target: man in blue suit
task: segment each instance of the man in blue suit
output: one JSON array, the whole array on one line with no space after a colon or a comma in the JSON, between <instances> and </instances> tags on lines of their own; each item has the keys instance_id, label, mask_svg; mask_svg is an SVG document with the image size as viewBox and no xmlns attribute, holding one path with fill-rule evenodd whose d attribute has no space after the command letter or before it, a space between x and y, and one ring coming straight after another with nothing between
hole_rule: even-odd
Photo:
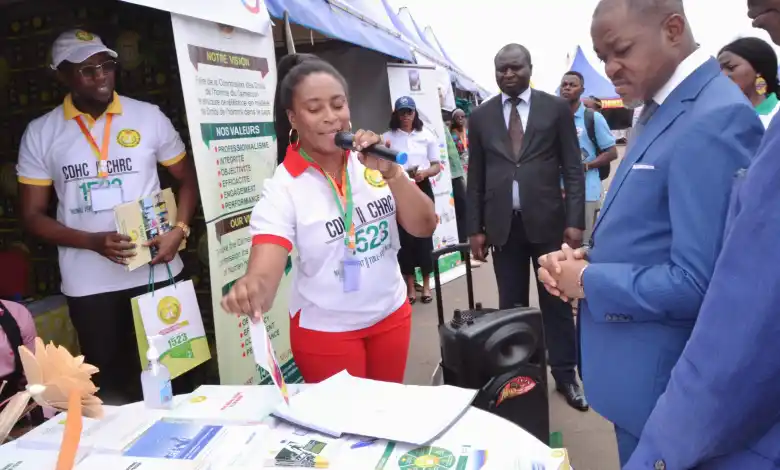
<instances>
[{"instance_id":1,"label":"man in blue suit","mask_svg":"<svg viewBox=\"0 0 780 470\"><path fill-rule=\"evenodd\" d=\"M745 176L736 187L723 246L694 330L680 359L674 369L665 393L661 396L645 427L638 447L625 470L639 470L665 468L671 470L695 469L706 470L780 470L780 308L780 251L777 247L780 229L780 123L776 118L768 129L758 153ZM767 30L776 44L780 44L780 0L749 0L749 16L754 19L754 25Z\"/></svg>"},{"instance_id":2,"label":"man in blue suit","mask_svg":"<svg viewBox=\"0 0 780 470\"><path fill-rule=\"evenodd\" d=\"M626 464L660 395L664 392L672 369L681 354L693 328L719 254L732 185L739 170L748 166L764 133L758 117L740 91L721 73L717 61L697 48L680 0L601 0L594 14L591 32L596 51L625 104L645 103L628 151L616 173L595 228L587 259L569 249L543 257L539 274L551 293L570 299L581 299L581 367L587 397L594 409L614 423L621 463ZM719 360L716 348L710 352L714 367ZM733 407L733 399L721 404Z\"/></svg>"}]
</instances>

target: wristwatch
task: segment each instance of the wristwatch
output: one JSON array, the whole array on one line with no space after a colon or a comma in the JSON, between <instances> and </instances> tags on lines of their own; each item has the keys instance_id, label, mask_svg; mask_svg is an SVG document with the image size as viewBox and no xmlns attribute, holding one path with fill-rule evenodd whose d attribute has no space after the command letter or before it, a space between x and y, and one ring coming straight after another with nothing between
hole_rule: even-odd
<instances>
[{"instance_id":1,"label":"wristwatch","mask_svg":"<svg viewBox=\"0 0 780 470\"><path fill-rule=\"evenodd\" d=\"M190 237L191 231L190 227L186 224L182 222L177 222L175 226L176 227L181 228L185 236L185 238L186 238Z\"/></svg>"}]
</instances>

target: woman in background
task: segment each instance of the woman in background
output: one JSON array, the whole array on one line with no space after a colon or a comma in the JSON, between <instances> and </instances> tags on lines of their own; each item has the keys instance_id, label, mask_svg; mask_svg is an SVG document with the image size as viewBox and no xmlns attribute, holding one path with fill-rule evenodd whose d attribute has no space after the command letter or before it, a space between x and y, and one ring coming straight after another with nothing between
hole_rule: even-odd
<instances>
[{"instance_id":1,"label":"woman in background","mask_svg":"<svg viewBox=\"0 0 780 470\"><path fill-rule=\"evenodd\" d=\"M456 108L452 114L452 121L450 127L451 136L456 146L461 157L461 161L464 169L467 173L468 167L468 142L467 119L465 113L462 109Z\"/></svg>"},{"instance_id":2,"label":"woman in background","mask_svg":"<svg viewBox=\"0 0 780 470\"><path fill-rule=\"evenodd\" d=\"M412 97L404 96L396 101L389 125L391 130L384 134L383 139L390 147L408 153L408 159L404 167L408 174L416 183L418 188L433 201L435 196L429 178L436 176L441 170L437 137L424 127L416 109L416 105ZM432 301L430 282L430 276L433 270L432 256L433 246L432 236L417 237L398 226L401 245L398 257L401 270L406 282L408 301L413 304L416 300L415 279L415 268L420 268L423 284L421 301L426 304Z\"/></svg>"},{"instance_id":3,"label":"woman in background","mask_svg":"<svg viewBox=\"0 0 780 470\"><path fill-rule=\"evenodd\" d=\"M778 61L774 48L761 39L753 37L744 37L736 40L724 47L718 54L718 60L724 73L736 83L751 102L766 128L778 110Z\"/></svg>"},{"instance_id":4,"label":"woman in background","mask_svg":"<svg viewBox=\"0 0 780 470\"><path fill-rule=\"evenodd\" d=\"M445 135L447 146L448 159L451 176L452 190L458 235L459 243L463 243L467 242L466 229L466 209L467 205L466 192L465 174L460 154L451 134L450 129L445 127Z\"/></svg>"}]
</instances>

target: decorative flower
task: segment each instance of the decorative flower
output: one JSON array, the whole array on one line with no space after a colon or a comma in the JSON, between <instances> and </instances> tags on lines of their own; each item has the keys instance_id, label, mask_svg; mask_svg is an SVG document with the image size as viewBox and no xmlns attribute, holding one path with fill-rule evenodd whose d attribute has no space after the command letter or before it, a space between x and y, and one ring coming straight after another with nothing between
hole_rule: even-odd
<instances>
[{"instance_id":1,"label":"decorative flower","mask_svg":"<svg viewBox=\"0 0 780 470\"><path fill-rule=\"evenodd\" d=\"M52 344L45 345L39 336L35 341L35 354L23 345L19 349L21 360L28 385L25 390L21 391L11 398L0 415L0 442L4 441L16 422L26 413L27 405L31 397L38 405L47 406L62 411L67 411L69 407L69 397L73 392L81 398L81 412L83 416L100 419L104 413L102 401L94 395L98 390L90 378L99 369L84 362L84 356L73 357L66 348Z\"/></svg>"}]
</instances>

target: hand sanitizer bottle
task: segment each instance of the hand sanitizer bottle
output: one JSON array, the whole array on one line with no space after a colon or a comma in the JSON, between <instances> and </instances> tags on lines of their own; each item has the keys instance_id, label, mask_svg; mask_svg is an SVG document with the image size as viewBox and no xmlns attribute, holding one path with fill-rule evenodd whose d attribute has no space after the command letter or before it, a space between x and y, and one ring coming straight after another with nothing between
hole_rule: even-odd
<instances>
[{"instance_id":1,"label":"hand sanitizer bottle","mask_svg":"<svg viewBox=\"0 0 780 470\"><path fill-rule=\"evenodd\" d=\"M171 376L169 371L166 366L160 363L159 358L159 353L155 346L155 340L160 336L150 336L148 339L148 349L146 354L148 362L146 369L141 374L141 379L144 402L147 408L156 409L171 409L173 404L172 395Z\"/></svg>"}]
</instances>

